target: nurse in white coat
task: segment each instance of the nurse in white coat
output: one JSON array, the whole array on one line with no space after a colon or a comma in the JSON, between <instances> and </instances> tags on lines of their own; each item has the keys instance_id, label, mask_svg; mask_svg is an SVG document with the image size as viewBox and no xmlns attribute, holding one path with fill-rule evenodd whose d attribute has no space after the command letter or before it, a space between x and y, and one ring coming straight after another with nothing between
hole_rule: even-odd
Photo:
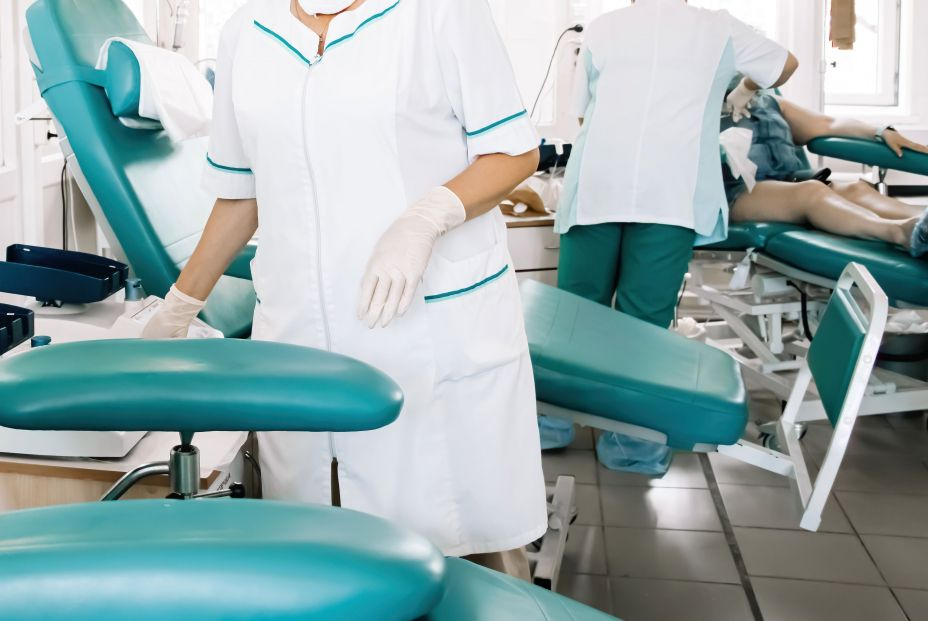
<instances>
[{"instance_id":1,"label":"nurse in white coat","mask_svg":"<svg viewBox=\"0 0 928 621\"><path fill-rule=\"evenodd\" d=\"M264 497L340 505L382 516L426 535L448 555L463 556L516 550L544 534L547 520L532 375L517 286L507 247L505 226L496 204L536 169L538 139L525 112L508 59L485 0L252 0L229 21L220 40L211 146L206 158L205 187L219 197L199 246L145 336L181 337L221 274L260 225L260 241L252 272L258 299L252 337L330 350L363 360L389 374L405 391L405 407L398 421L384 430L352 434L268 433L260 436Z\"/></svg>"}]
</instances>

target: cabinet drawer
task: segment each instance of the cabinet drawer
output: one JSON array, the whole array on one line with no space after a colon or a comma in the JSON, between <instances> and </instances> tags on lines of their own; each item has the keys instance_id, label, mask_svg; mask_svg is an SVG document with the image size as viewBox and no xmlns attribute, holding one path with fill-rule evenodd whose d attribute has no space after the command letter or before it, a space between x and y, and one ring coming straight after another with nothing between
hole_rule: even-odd
<instances>
[{"instance_id":1,"label":"cabinet drawer","mask_svg":"<svg viewBox=\"0 0 928 621\"><path fill-rule=\"evenodd\" d=\"M554 269L558 266L559 246L559 236L554 231L552 226L544 226L542 227L513 227L508 229L508 242L510 251L516 271L524 271Z\"/></svg>"}]
</instances>

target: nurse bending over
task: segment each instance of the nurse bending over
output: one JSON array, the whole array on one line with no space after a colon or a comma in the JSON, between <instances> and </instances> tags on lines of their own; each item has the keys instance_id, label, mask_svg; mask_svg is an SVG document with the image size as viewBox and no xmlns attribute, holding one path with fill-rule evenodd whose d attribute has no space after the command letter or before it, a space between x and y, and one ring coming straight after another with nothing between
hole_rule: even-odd
<instances>
[{"instance_id":1,"label":"nurse bending over","mask_svg":"<svg viewBox=\"0 0 928 621\"><path fill-rule=\"evenodd\" d=\"M547 518L532 375L517 286L506 244L505 225L496 205L536 169L538 138L525 112L508 59L484 0L251 0L223 29L217 70L214 122L204 184L218 199L198 247L145 336L153 338L180 338L229 264L260 227L260 244L251 270L258 299L252 337L340 352L378 367L400 384L407 400L399 421L383 430L352 434L260 433L259 437L265 498L334 504L382 516L427 536L449 556L479 555L483 563L527 577L527 560L517 550L545 533Z\"/></svg>"}]
</instances>

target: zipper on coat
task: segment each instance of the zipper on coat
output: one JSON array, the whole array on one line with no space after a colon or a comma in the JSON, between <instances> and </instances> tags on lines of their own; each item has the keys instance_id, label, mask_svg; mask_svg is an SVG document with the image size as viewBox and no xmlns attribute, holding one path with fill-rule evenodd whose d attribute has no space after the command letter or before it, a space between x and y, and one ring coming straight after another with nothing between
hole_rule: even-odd
<instances>
[{"instance_id":1,"label":"zipper on coat","mask_svg":"<svg viewBox=\"0 0 928 621\"><path fill-rule=\"evenodd\" d=\"M316 230L317 276L320 305L326 350L331 351L332 347L331 333L327 315L323 275L322 256L322 242L321 221L318 189L316 183L316 178L309 149L308 124L308 97L311 73L311 66L307 70L304 81L301 110L303 129L303 140L304 154L313 190L314 200L314 211ZM329 432L329 445L333 468L333 482L337 484L337 468L338 464L334 440L334 434ZM333 502L335 496L333 487Z\"/></svg>"}]
</instances>

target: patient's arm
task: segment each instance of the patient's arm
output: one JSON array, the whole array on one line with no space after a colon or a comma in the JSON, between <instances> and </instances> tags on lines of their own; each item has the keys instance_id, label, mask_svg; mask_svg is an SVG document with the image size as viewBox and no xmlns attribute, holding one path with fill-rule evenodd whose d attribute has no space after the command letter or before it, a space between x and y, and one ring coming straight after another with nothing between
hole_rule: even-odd
<instances>
[{"instance_id":1,"label":"patient's arm","mask_svg":"<svg viewBox=\"0 0 928 621\"><path fill-rule=\"evenodd\" d=\"M796 144L804 145L816 138L824 136L837 136L867 138L874 138L880 128L871 124L852 119L837 119L833 117L806 109L780 97L776 98L790 127ZM902 156L902 148L928 154L928 147L917 143L907 138L895 130L887 130L883 135L884 141L897 155Z\"/></svg>"},{"instance_id":2,"label":"patient's arm","mask_svg":"<svg viewBox=\"0 0 928 621\"><path fill-rule=\"evenodd\" d=\"M215 204L202 236L192 256L180 275L176 285L181 292L199 300L206 300L219 279L225 272L233 260L253 237L258 227L257 203L255 199L243 200L232 200L218 199Z\"/></svg>"}]
</instances>

